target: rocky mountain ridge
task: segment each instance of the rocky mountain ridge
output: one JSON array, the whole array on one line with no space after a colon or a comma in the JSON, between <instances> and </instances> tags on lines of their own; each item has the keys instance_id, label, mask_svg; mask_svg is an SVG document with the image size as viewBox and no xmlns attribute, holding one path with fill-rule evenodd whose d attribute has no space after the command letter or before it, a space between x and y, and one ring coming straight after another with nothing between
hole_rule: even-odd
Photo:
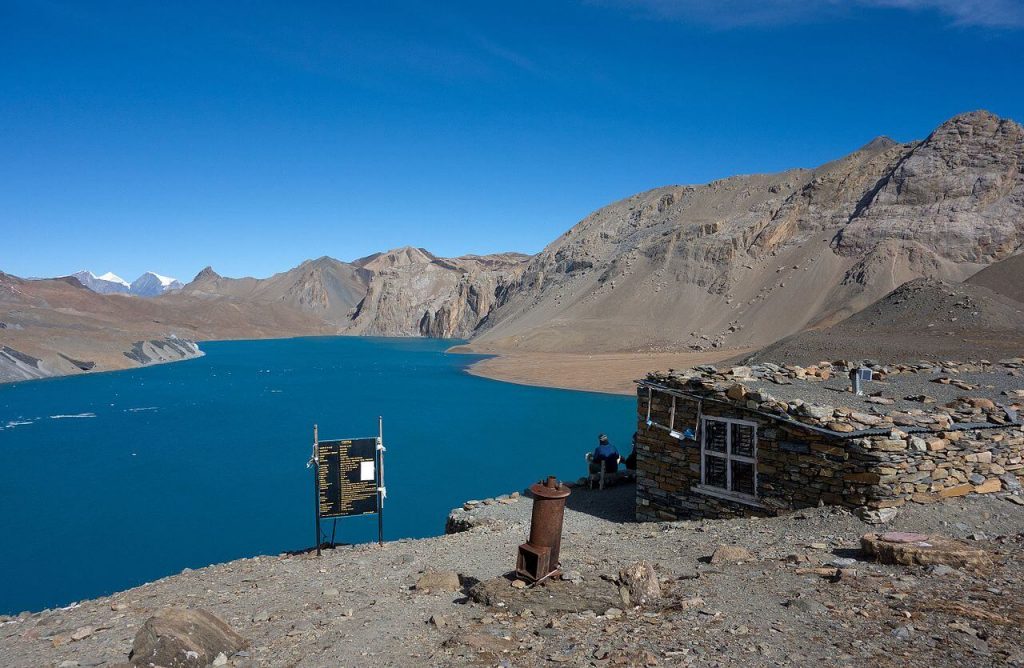
<instances>
[{"instance_id":1,"label":"rocky mountain ridge","mask_svg":"<svg viewBox=\"0 0 1024 668\"><path fill-rule=\"evenodd\" d=\"M518 268L525 263L527 256L513 253L440 259L424 249L403 247L361 258L350 263L327 257L307 261L293 269L265 279L233 279L221 277L209 266L181 291L183 295L211 299L221 298L240 301L283 304L320 317L339 334L387 336L428 336L444 338L469 338L496 302L496 294L517 275Z\"/></svg>"},{"instance_id":2,"label":"rocky mountain ridge","mask_svg":"<svg viewBox=\"0 0 1024 668\"><path fill-rule=\"evenodd\" d=\"M118 357L142 337L133 333L196 339L333 334L469 338L475 352L604 353L650 353L758 348L803 331L824 329L863 310L908 281L924 278L957 284L978 273L980 286L1012 299L1021 288L1021 263L1011 260L1024 249L1024 127L981 110L953 117L921 141L901 143L880 136L849 155L815 168L731 177L702 185L666 186L635 195L597 210L532 257L513 253L441 259L423 248L404 247L346 262L323 256L265 279L221 277L209 266L179 290L128 307L117 293L86 298L62 281L23 282L6 276L8 291L0 290L1 343L29 357L52 360L51 369L80 369L61 360L69 356L102 369L128 363ZM114 356L89 357L88 337L118 340Z\"/></svg>"},{"instance_id":3,"label":"rocky mountain ridge","mask_svg":"<svg viewBox=\"0 0 1024 668\"><path fill-rule=\"evenodd\" d=\"M971 112L944 122L924 141L901 144L881 138L840 159L811 170L800 169L769 175L738 176L699 186L668 186L636 195L594 212L530 260L519 279L508 286L472 346L478 350L586 351L671 350L763 345L810 327L826 326L861 310L908 280L924 277L959 282L988 265L1020 250L1024 241L1024 127L986 112Z\"/></svg>"},{"instance_id":4,"label":"rocky mountain ridge","mask_svg":"<svg viewBox=\"0 0 1024 668\"><path fill-rule=\"evenodd\" d=\"M175 278L163 276L154 272L146 272L130 283L129 283L111 271L99 276L87 270L83 270L70 275L85 287L94 292L102 294L128 294L141 297L152 297L179 290L183 287L182 283Z\"/></svg>"}]
</instances>

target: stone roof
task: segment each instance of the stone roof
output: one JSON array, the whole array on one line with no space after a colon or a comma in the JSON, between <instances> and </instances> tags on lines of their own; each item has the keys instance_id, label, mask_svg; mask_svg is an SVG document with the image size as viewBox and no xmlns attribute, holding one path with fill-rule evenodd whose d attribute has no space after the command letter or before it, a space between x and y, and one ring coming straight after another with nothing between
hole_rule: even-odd
<instances>
[{"instance_id":1,"label":"stone roof","mask_svg":"<svg viewBox=\"0 0 1024 668\"><path fill-rule=\"evenodd\" d=\"M897 429L905 432L987 428L1020 424L1019 412L1024 404L1024 358L1015 358L994 362L962 363L950 361L892 365L870 363L873 380L865 385L865 396L856 396L850 388L849 370L862 365L843 361L825 362L810 366L763 364L719 369L707 364L686 370L651 373L639 384L730 403L742 408L762 412L777 418L828 431L839 437L851 437Z\"/></svg>"}]
</instances>

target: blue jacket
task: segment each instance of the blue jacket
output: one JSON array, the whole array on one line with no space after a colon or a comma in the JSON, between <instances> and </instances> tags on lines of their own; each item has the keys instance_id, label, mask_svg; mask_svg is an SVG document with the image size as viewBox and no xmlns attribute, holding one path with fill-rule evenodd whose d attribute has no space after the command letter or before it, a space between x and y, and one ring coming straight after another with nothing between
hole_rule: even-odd
<instances>
[{"instance_id":1,"label":"blue jacket","mask_svg":"<svg viewBox=\"0 0 1024 668\"><path fill-rule=\"evenodd\" d=\"M595 462L608 461L616 461L620 456L615 447L609 443L600 445L594 450L593 459Z\"/></svg>"}]
</instances>

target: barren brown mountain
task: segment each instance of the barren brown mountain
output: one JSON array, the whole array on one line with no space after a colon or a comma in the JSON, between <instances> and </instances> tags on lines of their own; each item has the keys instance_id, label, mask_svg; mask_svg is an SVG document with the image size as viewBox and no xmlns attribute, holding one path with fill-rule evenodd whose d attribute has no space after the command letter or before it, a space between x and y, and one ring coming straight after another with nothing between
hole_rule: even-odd
<instances>
[{"instance_id":1,"label":"barren brown mountain","mask_svg":"<svg viewBox=\"0 0 1024 668\"><path fill-rule=\"evenodd\" d=\"M1006 327L1016 327L1024 279L1024 210L1024 127L986 112L971 112L945 122L923 141L902 143L879 137L848 156L813 169L795 169L777 174L738 176L698 186L667 186L636 195L594 212L532 258L514 253L444 259L412 246L376 254L348 263L324 257L266 279L221 277L208 267L179 293L148 300L89 292L73 281L25 281L4 275L0 279L0 380L115 368L194 355L190 340L330 334L454 337L471 338L470 349L479 352L605 354L714 353L716 357L760 347L808 329L837 332L868 331L862 317L834 330L826 329L873 304L906 282L925 277L946 283L917 283L876 305L874 323L898 311L903 331L955 331L941 337L941 345L985 341L1016 346ZM959 319L953 328L940 324L950 290L981 305L986 317Z\"/></svg>"},{"instance_id":2,"label":"barren brown mountain","mask_svg":"<svg viewBox=\"0 0 1024 668\"><path fill-rule=\"evenodd\" d=\"M768 346L751 357L749 361L804 364L837 359L900 361L933 360L996 360L1024 355L1024 304L989 289L969 282L954 284L931 279L916 279L905 284L874 304L831 327L801 332Z\"/></svg>"},{"instance_id":3,"label":"barren brown mountain","mask_svg":"<svg viewBox=\"0 0 1024 668\"><path fill-rule=\"evenodd\" d=\"M200 354L192 341L201 340L284 337L307 335L350 334L410 336L468 337L490 310L496 294L528 257L512 253L450 259L438 258L421 249L402 248L348 263L323 257L266 279L221 277L209 266L179 292L143 300L125 295L103 295L88 290L73 278L29 281L0 273L0 382L91 371L109 370L186 358Z\"/></svg>"},{"instance_id":4,"label":"barren brown mountain","mask_svg":"<svg viewBox=\"0 0 1024 668\"><path fill-rule=\"evenodd\" d=\"M298 310L264 303L235 301L223 298L199 298L178 294L172 294L146 299L117 294L102 295L92 292L73 279L29 281L0 273L0 382L74 373L118 369L139 365L187 358L199 354L192 341L204 339L270 338L303 334L325 334L331 331L319 318Z\"/></svg>"},{"instance_id":5,"label":"barren brown mountain","mask_svg":"<svg viewBox=\"0 0 1024 668\"><path fill-rule=\"evenodd\" d=\"M639 194L593 213L531 259L520 280L511 285L471 346L474 350L576 352L659 351L764 345L806 328L826 326L859 311L907 281L922 277L958 282L1021 248L1024 234L1024 127L986 112L972 112L943 123L925 141L900 144L881 137L848 156L812 170L794 170L772 175L739 176L700 186L670 186Z\"/></svg>"}]
</instances>

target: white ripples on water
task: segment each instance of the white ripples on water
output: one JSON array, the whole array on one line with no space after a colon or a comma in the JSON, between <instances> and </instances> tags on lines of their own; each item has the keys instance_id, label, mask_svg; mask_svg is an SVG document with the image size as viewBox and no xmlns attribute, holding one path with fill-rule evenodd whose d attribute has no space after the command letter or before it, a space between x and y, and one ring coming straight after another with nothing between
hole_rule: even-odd
<instances>
[{"instance_id":1,"label":"white ripples on water","mask_svg":"<svg viewBox=\"0 0 1024 668\"><path fill-rule=\"evenodd\" d=\"M94 418L96 417L95 413L87 412L86 413L72 414L63 414L48 416L52 419L69 419L90 418Z\"/></svg>"},{"instance_id":2,"label":"white ripples on water","mask_svg":"<svg viewBox=\"0 0 1024 668\"><path fill-rule=\"evenodd\" d=\"M36 420L33 419L29 420L14 420L8 421L4 426L0 426L0 430L5 429L13 429L19 426L29 425L33 424Z\"/></svg>"}]
</instances>

